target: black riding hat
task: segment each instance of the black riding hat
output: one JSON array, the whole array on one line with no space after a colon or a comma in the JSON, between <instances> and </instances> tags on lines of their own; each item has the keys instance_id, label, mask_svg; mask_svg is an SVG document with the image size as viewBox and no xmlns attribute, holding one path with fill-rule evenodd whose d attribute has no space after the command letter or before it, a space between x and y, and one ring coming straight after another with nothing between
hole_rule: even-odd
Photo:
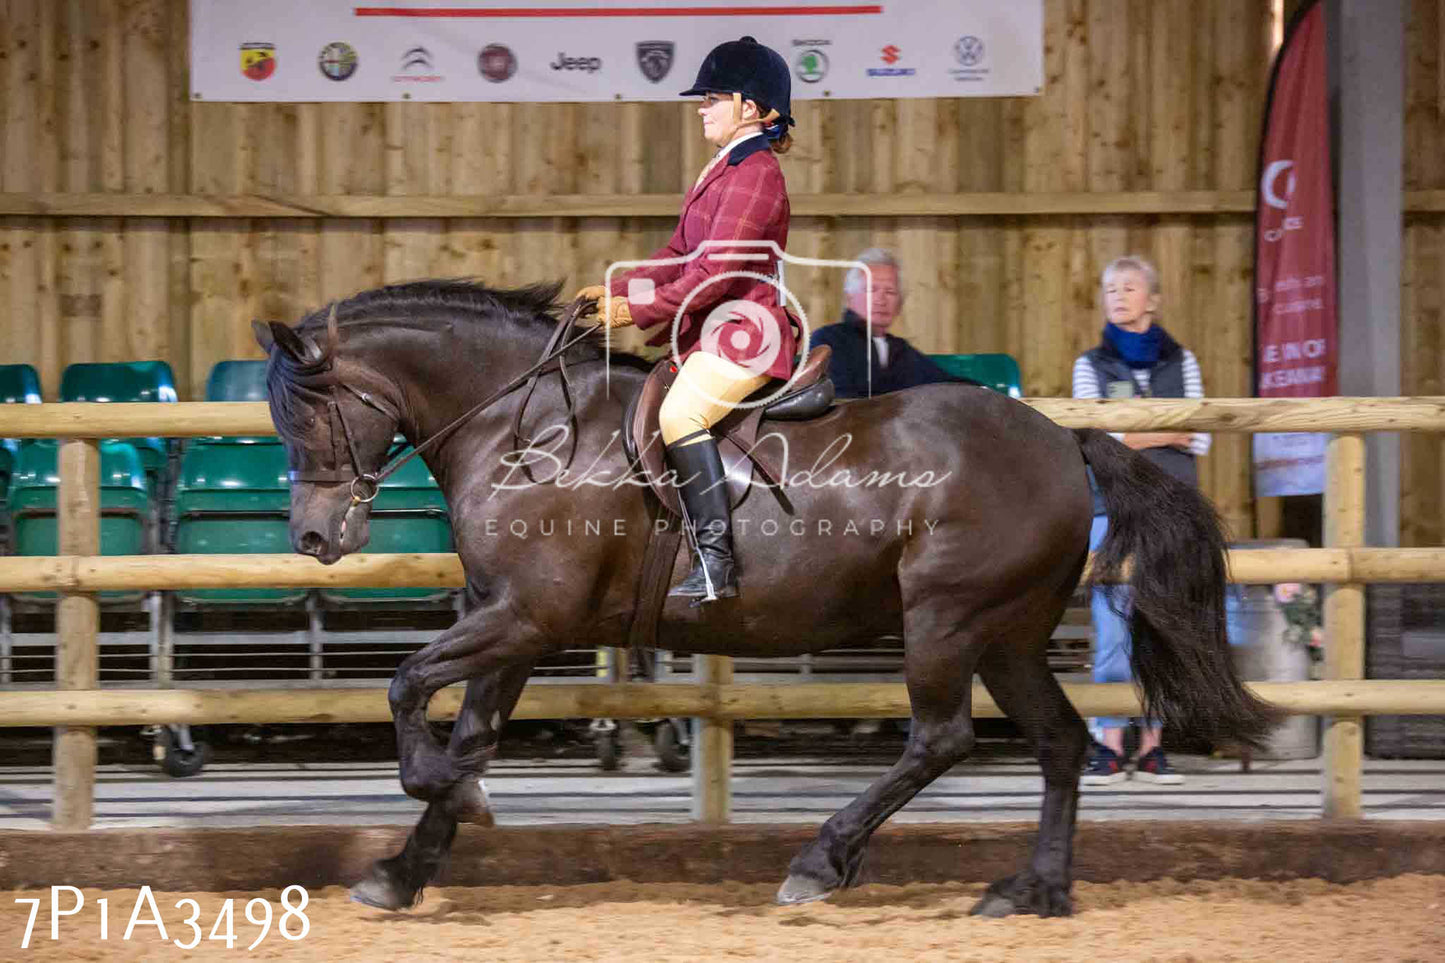
<instances>
[{"instance_id":1,"label":"black riding hat","mask_svg":"<svg viewBox=\"0 0 1445 963\"><path fill-rule=\"evenodd\" d=\"M795 123L790 110L791 77L788 65L782 56L749 35L738 40L722 43L709 52L702 64L693 85L679 96L692 96L710 93L721 94L739 93L746 99L754 101L764 113L775 109L779 115L775 125L780 133Z\"/></svg>"}]
</instances>

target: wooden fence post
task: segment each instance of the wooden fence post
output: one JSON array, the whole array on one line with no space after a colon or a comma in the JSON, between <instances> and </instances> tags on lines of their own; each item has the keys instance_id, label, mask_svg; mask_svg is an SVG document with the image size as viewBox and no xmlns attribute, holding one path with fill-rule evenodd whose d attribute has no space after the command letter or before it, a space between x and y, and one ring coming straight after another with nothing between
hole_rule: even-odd
<instances>
[{"instance_id":1,"label":"wooden fence post","mask_svg":"<svg viewBox=\"0 0 1445 963\"><path fill-rule=\"evenodd\" d=\"M92 439L67 439L60 441L58 465L60 478L57 504L58 554L74 556L100 555L99 443ZM53 826L57 831L87 830L92 822L97 749L95 728L62 726L56 728L54 746L54 785ZM62 591L56 613L56 688L61 690L94 689L98 687L99 606L95 593Z\"/></svg>"},{"instance_id":2,"label":"wooden fence post","mask_svg":"<svg viewBox=\"0 0 1445 963\"><path fill-rule=\"evenodd\" d=\"M1365 446L1362 434L1347 433L1333 436L1327 447L1327 479L1324 506L1324 542L1329 548L1355 548L1363 545L1365 521ZM1355 818L1361 816L1361 791L1363 756L1363 717L1359 715L1326 716L1324 740L1324 781L1322 793L1323 815L1328 818ZM1358 680L1363 678L1365 633L1365 591L1363 583L1353 582L1327 587L1324 598L1324 624L1326 640L1325 677L1331 680Z\"/></svg>"},{"instance_id":3,"label":"wooden fence post","mask_svg":"<svg viewBox=\"0 0 1445 963\"><path fill-rule=\"evenodd\" d=\"M733 752L733 720L710 717L701 717L694 720L692 771L692 815L695 820L715 824L726 823L730 818L731 800L730 781ZM710 687L731 684L733 680L733 660L723 656L697 655L694 659L694 674L696 685Z\"/></svg>"}]
</instances>

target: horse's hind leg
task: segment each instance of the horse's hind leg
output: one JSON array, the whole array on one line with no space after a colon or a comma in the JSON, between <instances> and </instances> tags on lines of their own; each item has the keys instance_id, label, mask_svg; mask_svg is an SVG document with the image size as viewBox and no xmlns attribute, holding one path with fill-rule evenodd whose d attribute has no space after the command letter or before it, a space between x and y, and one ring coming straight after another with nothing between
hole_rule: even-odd
<instances>
[{"instance_id":1,"label":"horse's hind leg","mask_svg":"<svg viewBox=\"0 0 1445 963\"><path fill-rule=\"evenodd\" d=\"M967 756L974 743L971 709L972 676L981 637L975 628L958 629L968 621L957 603L938 595L926 602L917 602L905 610L905 663L907 683L913 711L913 723L903 757L861 795L825 823L818 835L791 861L788 877L777 894L778 903L793 904L825 898L837 889L851 885L857 880L867 843L874 830L942 773Z\"/></svg>"},{"instance_id":2,"label":"horse's hind leg","mask_svg":"<svg viewBox=\"0 0 1445 963\"><path fill-rule=\"evenodd\" d=\"M974 915L1004 916L1016 913L1031 913L1046 917L1071 914L1071 866L1080 774L1089 741L1086 727L1048 667L1046 653L1050 634L1044 633L1022 646L1003 641L989 649L980 660L979 672L992 697L1033 744L1044 775L1045 789L1038 835L1029 865L1021 872L994 883L972 911Z\"/></svg>"},{"instance_id":3,"label":"horse's hind leg","mask_svg":"<svg viewBox=\"0 0 1445 963\"><path fill-rule=\"evenodd\" d=\"M438 874L448 854L460 821L489 826L494 822L478 777L494 754L502 726L510 716L533 669L532 664L508 667L493 674L468 681L463 702L449 742L448 754L461 760L459 767L468 774L456 782L445 796L430 803L399 854L374 863L370 874L351 889L351 897L355 901L385 909L403 909L415 904L423 888Z\"/></svg>"}]
</instances>

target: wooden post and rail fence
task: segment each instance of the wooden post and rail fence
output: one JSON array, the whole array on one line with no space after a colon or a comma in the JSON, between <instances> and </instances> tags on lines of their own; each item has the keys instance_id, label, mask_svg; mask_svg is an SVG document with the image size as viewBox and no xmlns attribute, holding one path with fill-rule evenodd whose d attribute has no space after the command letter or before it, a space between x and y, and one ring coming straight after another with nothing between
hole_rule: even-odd
<instances>
[{"instance_id":1,"label":"wooden post and rail fence","mask_svg":"<svg viewBox=\"0 0 1445 963\"><path fill-rule=\"evenodd\" d=\"M167 555L111 557L99 556L99 438L250 436L275 434L265 403L101 404L0 405L0 438L60 438L59 552L55 558L0 557L0 592L58 591L56 689L0 692L0 726L56 726L54 826L66 830L87 829L91 821L96 753L95 727L105 725L350 722L389 721L384 689L98 689L98 592L109 590L260 587L461 587L463 573L456 555L352 555L332 567L295 555ZM1329 432L1324 548L1231 553L1231 580L1237 583L1317 582L1327 585L1324 606L1326 638L1325 680L1250 684L1253 691L1291 713L1326 716L1322 797L1325 817L1360 816L1364 716L1374 714L1445 714L1445 680L1364 680L1364 584L1445 581L1445 548L1391 549L1364 547L1364 431L1445 432L1445 397L1421 398L1241 399L1090 401L1039 399L1026 402L1062 425L1122 431ZM908 716L910 703L902 683L736 684L727 658L700 657L694 684L558 684L528 687L515 718L617 718L694 717L702 720L694 767L694 816L710 822L728 819L732 720ZM1139 700L1129 684L1076 684L1064 688L1083 715L1137 715ZM437 694L429 711L442 717L456 713L462 691L456 687ZM975 685L974 715L1001 715L983 688Z\"/></svg>"}]
</instances>

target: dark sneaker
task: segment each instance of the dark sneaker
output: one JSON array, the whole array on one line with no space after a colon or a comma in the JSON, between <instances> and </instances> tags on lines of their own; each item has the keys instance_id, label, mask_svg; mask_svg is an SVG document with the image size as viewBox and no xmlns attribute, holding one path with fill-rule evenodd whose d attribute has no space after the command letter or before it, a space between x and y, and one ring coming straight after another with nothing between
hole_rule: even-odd
<instances>
[{"instance_id":1,"label":"dark sneaker","mask_svg":"<svg viewBox=\"0 0 1445 963\"><path fill-rule=\"evenodd\" d=\"M1134 773L1134 778L1142 781L1168 785L1183 784L1184 778L1169 763L1162 749L1157 746L1148 753L1138 759Z\"/></svg>"},{"instance_id":2,"label":"dark sneaker","mask_svg":"<svg viewBox=\"0 0 1445 963\"><path fill-rule=\"evenodd\" d=\"M1112 785L1126 780L1129 775L1123 764L1123 759L1109 747L1096 743L1092 748L1090 758L1081 778L1081 784L1087 786Z\"/></svg>"}]
</instances>

